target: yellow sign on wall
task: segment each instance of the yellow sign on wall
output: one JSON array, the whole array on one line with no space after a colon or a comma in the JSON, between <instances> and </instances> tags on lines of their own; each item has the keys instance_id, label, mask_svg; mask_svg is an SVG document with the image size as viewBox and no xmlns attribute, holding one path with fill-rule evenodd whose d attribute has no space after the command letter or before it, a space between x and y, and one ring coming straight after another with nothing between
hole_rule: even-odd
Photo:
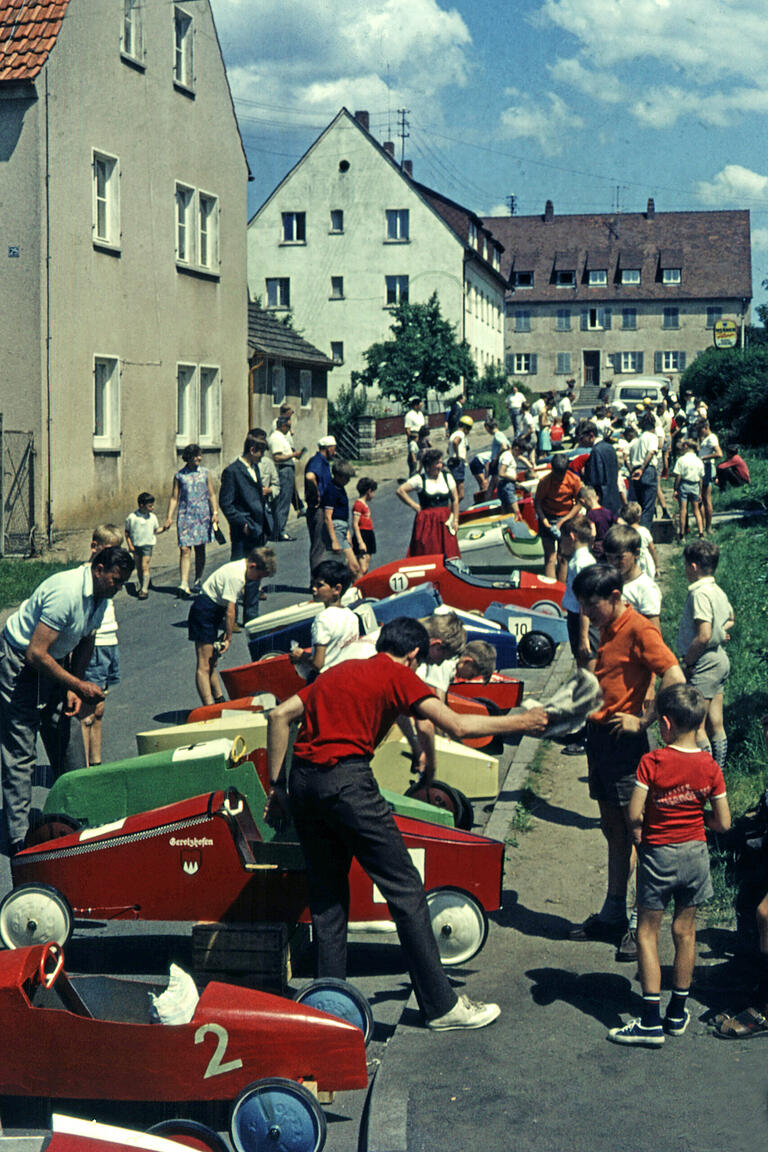
<instances>
[{"instance_id":1,"label":"yellow sign on wall","mask_svg":"<svg viewBox=\"0 0 768 1152\"><path fill-rule=\"evenodd\" d=\"M714 327L714 343L716 348L732 348L737 345L739 332L738 327L735 321L727 319L720 319L715 322Z\"/></svg>"}]
</instances>

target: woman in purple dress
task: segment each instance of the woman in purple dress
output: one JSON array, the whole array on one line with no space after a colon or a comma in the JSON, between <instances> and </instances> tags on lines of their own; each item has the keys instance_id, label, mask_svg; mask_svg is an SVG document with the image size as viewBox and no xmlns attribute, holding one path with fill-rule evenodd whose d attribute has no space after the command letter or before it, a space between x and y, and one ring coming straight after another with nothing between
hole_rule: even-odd
<instances>
[{"instance_id":1,"label":"woman in purple dress","mask_svg":"<svg viewBox=\"0 0 768 1152\"><path fill-rule=\"evenodd\" d=\"M173 488L164 528L168 529L178 508L177 529L180 558L179 564L180 570L179 597L187 599L193 591L199 591L206 562L206 544L212 541L214 532L218 527L218 506L210 474L206 468L201 467L202 452L198 444L189 444L182 452L183 467L174 475ZM195 553L195 579L191 590L189 580L192 547Z\"/></svg>"}]
</instances>

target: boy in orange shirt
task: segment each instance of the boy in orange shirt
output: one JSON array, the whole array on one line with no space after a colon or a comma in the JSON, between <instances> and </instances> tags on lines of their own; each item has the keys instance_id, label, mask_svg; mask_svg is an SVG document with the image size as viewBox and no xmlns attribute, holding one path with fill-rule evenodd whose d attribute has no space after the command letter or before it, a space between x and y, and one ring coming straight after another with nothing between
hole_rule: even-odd
<instances>
[{"instance_id":1,"label":"boy in orange shirt","mask_svg":"<svg viewBox=\"0 0 768 1152\"><path fill-rule=\"evenodd\" d=\"M635 928L627 922L626 905L627 886L635 859L628 810L639 761L649 750L647 731L656 716L653 704L644 713L644 703L656 676L661 676L661 688L686 681L675 655L664 642L658 629L622 599L622 574L609 564L596 564L579 571L572 586L583 613L602 631L595 670L603 695L603 706L589 717L586 733L589 792L599 805L601 829L608 848L608 887L602 908L570 932L570 939L619 941L617 960L634 960L637 953Z\"/></svg>"},{"instance_id":2,"label":"boy in orange shirt","mask_svg":"<svg viewBox=\"0 0 768 1152\"><path fill-rule=\"evenodd\" d=\"M562 525L579 514L583 510L576 499L583 483L576 474L568 469L569 460L567 453L559 452L551 457L551 471L540 480L534 493L534 507L539 523L539 530L545 557L544 575L565 582L567 567L567 559L556 554Z\"/></svg>"}]
</instances>

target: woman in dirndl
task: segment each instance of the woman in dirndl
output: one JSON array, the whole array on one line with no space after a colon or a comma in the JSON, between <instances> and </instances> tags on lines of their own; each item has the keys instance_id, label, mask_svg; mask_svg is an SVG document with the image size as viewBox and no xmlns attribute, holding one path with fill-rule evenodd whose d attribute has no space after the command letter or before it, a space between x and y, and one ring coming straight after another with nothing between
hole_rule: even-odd
<instances>
[{"instance_id":1,"label":"woman in dirndl","mask_svg":"<svg viewBox=\"0 0 768 1152\"><path fill-rule=\"evenodd\" d=\"M459 517L459 501L456 483L451 474L443 470L443 453L436 449L429 449L423 454L421 470L403 483L397 490L397 496L416 513L407 556L442 554L446 559L460 556L456 533Z\"/></svg>"}]
</instances>

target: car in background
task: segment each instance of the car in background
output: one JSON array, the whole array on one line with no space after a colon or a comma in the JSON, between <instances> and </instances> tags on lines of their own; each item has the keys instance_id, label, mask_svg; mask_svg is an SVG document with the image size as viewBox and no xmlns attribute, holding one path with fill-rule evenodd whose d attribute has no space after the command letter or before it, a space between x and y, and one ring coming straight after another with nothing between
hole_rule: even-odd
<instances>
[{"instance_id":1,"label":"car in background","mask_svg":"<svg viewBox=\"0 0 768 1152\"><path fill-rule=\"evenodd\" d=\"M648 397L655 403L661 402L664 398L662 386L672 387L670 377L659 375L652 376L632 377L614 382L608 392L606 404L610 406L618 401L630 409L643 402Z\"/></svg>"}]
</instances>

